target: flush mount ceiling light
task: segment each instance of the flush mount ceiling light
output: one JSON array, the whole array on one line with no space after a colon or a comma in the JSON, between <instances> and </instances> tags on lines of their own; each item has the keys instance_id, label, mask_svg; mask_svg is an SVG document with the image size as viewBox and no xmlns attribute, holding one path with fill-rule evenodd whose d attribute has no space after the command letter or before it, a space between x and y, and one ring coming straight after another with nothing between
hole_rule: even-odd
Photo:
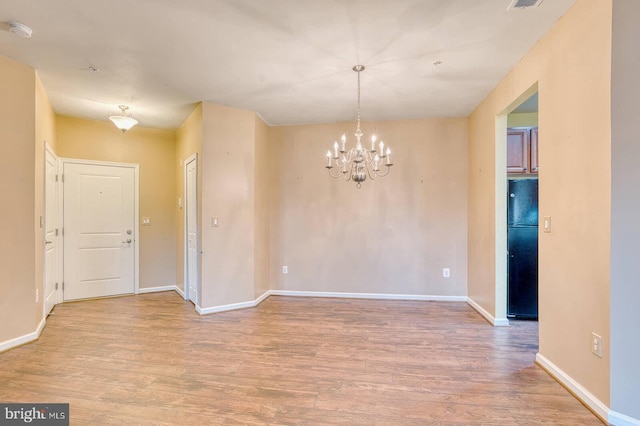
<instances>
[{"instance_id":1,"label":"flush mount ceiling light","mask_svg":"<svg viewBox=\"0 0 640 426\"><path fill-rule=\"evenodd\" d=\"M362 65L355 65L352 69L358 74L357 109L357 127L355 132L356 142L356 146L347 150L346 147L346 135L342 134L340 146L336 140L333 146L333 152L329 149L326 154L327 160L327 168L331 177L336 178L343 176L347 182L351 180L356 181L356 187L360 188L362 182L366 181L367 175L372 180L378 177L383 177L389 174L392 165L391 160L391 151L389 147L385 148L384 142L381 140L378 146L376 146L376 135L371 135L371 149L362 146L361 138L365 135L360 128L360 73L366 68ZM339 169L337 175L333 174L332 169L334 168L332 160ZM383 173L380 169L386 165L386 169Z\"/></svg>"},{"instance_id":2,"label":"flush mount ceiling light","mask_svg":"<svg viewBox=\"0 0 640 426\"><path fill-rule=\"evenodd\" d=\"M132 115L127 115L126 111L130 108L125 105L121 105L118 107L122 110L122 115L118 115L110 116L109 118L115 125L119 129L124 133L125 132L130 129L139 122L130 116Z\"/></svg>"},{"instance_id":3,"label":"flush mount ceiling light","mask_svg":"<svg viewBox=\"0 0 640 426\"><path fill-rule=\"evenodd\" d=\"M523 10L529 8L534 8L539 7L543 0L512 0L510 4L507 8L507 10L512 10L519 9Z\"/></svg>"},{"instance_id":4,"label":"flush mount ceiling light","mask_svg":"<svg viewBox=\"0 0 640 426\"><path fill-rule=\"evenodd\" d=\"M26 25L16 21L12 21L7 23L10 32L15 35L22 38L30 38L32 35L32 29Z\"/></svg>"}]
</instances>

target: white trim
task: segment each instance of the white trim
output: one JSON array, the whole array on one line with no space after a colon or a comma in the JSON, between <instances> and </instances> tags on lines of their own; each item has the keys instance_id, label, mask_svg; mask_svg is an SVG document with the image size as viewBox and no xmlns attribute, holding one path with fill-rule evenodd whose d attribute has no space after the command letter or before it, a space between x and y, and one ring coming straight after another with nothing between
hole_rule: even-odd
<instances>
[{"instance_id":1,"label":"white trim","mask_svg":"<svg viewBox=\"0 0 640 426\"><path fill-rule=\"evenodd\" d=\"M0 353L31 342L37 340L42 332L46 324L46 320L47 319L43 318L38 325L37 329L33 332L24 335L19 337L2 342L0 342Z\"/></svg>"},{"instance_id":2,"label":"white trim","mask_svg":"<svg viewBox=\"0 0 640 426\"><path fill-rule=\"evenodd\" d=\"M269 295L284 296L307 297L338 298L369 299L390 300L404 300L427 301L466 302L468 297L464 296L449 296L427 295L399 294L356 293L340 292L326 292L304 291L271 290Z\"/></svg>"},{"instance_id":3,"label":"white trim","mask_svg":"<svg viewBox=\"0 0 640 426\"><path fill-rule=\"evenodd\" d=\"M138 294L139 290L139 256L140 244L139 223L140 219L139 204L139 164L134 164L134 237L136 243L134 247L134 294ZM126 167L132 166L130 165Z\"/></svg>"},{"instance_id":4,"label":"white trim","mask_svg":"<svg viewBox=\"0 0 640 426\"><path fill-rule=\"evenodd\" d=\"M191 300L189 292L188 261L188 244L187 189L187 182L188 176L187 169L187 165L195 160L196 174L196 198L195 202L196 206L196 247L197 253L201 252L199 247L200 239L200 230L198 226L199 221L198 210L198 176L199 172L198 161L198 154L196 152L183 161L183 203L182 207L183 217L183 233L184 240L183 244L184 252L183 268L184 284L183 296L185 300ZM196 256L196 294L194 299L197 312L199 305L198 291L200 286L198 273L200 262L199 256Z\"/></svg>"},{"instance_id":5,"label":"white trim","mask_svg":"<svg viewBox=\"0 0 640 426\"><path fill-rule=\"evenodd\" d=\"M43 269L42 280L42 288L40 293L42 296L42 307L44 317L50 313L46 312L45 294L47 274L46 253L46 241L47 237L46 232L48 224L47 219L48 214L47 209L47 152L55 159L56 182L55 183L56 201L57 229L62 229L63 224L62 219L63 219L61 181L58 180L62 166L59 158L51 146L44 139L43 172L43 210L44 226L42 230L43 243L42 264ZM55 281L60 283L61 287L63 279L62 268L63 254L63 240L62 235L56 235L56 252ZM55 297L56 301L53 306L62 302L62 289L57 287L55 290Z\"/></svg>"},{"instance_id":6,"label":"white trim","mask_svg":"<svg viewBox=\"0 0 640 426\"><path fill-rule=\"evenodd\" d=\"M176 290L176 286L175 285L171 285L169 286L149 287L145 288L141 288L138 290L138 294L148 293L161 292L168 291L172 291Z\"/></svg>"},{"instance_id":7,"label":"white trim","mask_svg":"<svg viewBox=\"0 0 640 426\"><path fill-rule=\"evenodd\" d=\"M186 295L182 289L176 285L174 289L184 300L187 300Z\"/></svg>"},{"instance_id":8,"label":"white trim","mask_svg":"<svg viewBox=\"0 0 640 426\"><path fill-rule=\"evenodd\" d=\"M64 166L66 163L75 164L81 164L103 166L108 166L130 168L134 169L134 211L133 232L135 244L134 251L134 290L133 294L139 294L139 249L140 245L139 224L140 217L139 214L139 164L135 163L128 163L78 159L57 157L62 164L62 174L64 177ZM62 198L61 200L62 208L64 203L64 179L61 188ZM60 216L60 220L64 230L64 216ZM62 276L63 283L65 279L64 272L64 266ZM62 248L64 251L64 237ZM61 292L64 296L64 287ZM62 256L65 255L63 250Z\"/></svg>"},{"instance_id":9,"label":"white trim","mask_svg":"<svg viewBox=\"0 0 640 426\"><path fill-rule=\"evenodd\" d=\"M536 353L535 363L543 369L557 381L566 388L578 399L599 417L602 419L609 419L609 408L586 389L548 359L539 353Z\"/></svg>"},{"instance_id":10,"label":"white trim","mask_svg":"<svg viewBox=\"0 0 640 426\"><path fill-rule=\"evenodd\" d=\"M264 300L274 293L272 290L268 290L256 299L252 301L243 302L232 304L222 305L213 307L203 308L198 305L197 304L195 308L199 315L203 315L228 311L241 309L252 308L257 306L264 301Z\"/></svg>"},{"instance_id":11,"label":"white trim","mask_svg":"<svg viewBox=\"0 0 640 426\"><path fill-rule=\"evenodd\" d=\"M257 298L256 298L254 302L256 304L253 306L257 306L260 304L269 297L272 293L272 292L273 291L269 290L267 291Z\"/></svg>"},{"instance_id":12,"label":"white trim","mask_svg":"<svg viewBox=\"0 0 640 426\"><path fill-rule=\"evenodd\" d=\"M495 327L504 327L509 326L509 322L507 318L496 318L492 315L475 301L469 297L466 300L467 303L481 315L490 323Z\"/></svg>"},{"instance_id":13,"label":"white trim","mask_svg":"<svg viewBox=\"0 0 640 426\"><path fill-rule=\"evenodd\" d=\"M198 305L196 305L196 310L198 314L203 315L234 310L249 308L256 306L255 301L247 301L249 302L244 302L232 304L223 305L219 306L206 308L202 308Z\"/></svg>"},{"instance_id":14,"label":"white trim","mask_svg":"<svg viewBox=\"0 0 640 426\"><path fill-rule=\"evenodd\" d=\"M608 422L609 424L617 426L640 426L640 420L625 415L612 410L609 411Z\"/></svg>"}]
</instances>

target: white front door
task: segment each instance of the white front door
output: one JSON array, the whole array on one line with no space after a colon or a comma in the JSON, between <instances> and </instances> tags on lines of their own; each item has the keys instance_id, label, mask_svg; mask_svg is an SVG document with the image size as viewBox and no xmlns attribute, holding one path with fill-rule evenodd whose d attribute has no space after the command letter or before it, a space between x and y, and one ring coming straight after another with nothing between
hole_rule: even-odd
<instances>
[{"instance_id":1,"label":"white front door","mask_svg":"<svg viewBox=\"0 0 640 426\"><path fill-rule=\"evenodd\" d=\"M47 146L45 150L45 217L44 221L45 225L44 284L44 314L48 315L54 305L58 303L58 291L60 286L59 263L59 247L60 230L58 202L58 160L52 150Z\"/></svg>"},{"instance_id":2,"label":"white front door","mask_svg":"<svg viewBox=\"0 0 640 426\"><path fill-rule=\"evenodd\" d=\"M193 156L188 161L185 167L185 183L186 227L187 250L186 259L186 272L187 278L186 282L188 299L197 305L197 272L198 266L197 221L197 156Z\"/></svg>"},{"instance_id":3,"label":"white front door","mask_svg":"<svg viewBox=\"0 0 640 426\"><path fill-rule=\"evenodd\" d=\"M64 300L71 300L134 293L135 261L135 166L103 165L70 163L64 162Z\"/></svg>"}]
</instances>

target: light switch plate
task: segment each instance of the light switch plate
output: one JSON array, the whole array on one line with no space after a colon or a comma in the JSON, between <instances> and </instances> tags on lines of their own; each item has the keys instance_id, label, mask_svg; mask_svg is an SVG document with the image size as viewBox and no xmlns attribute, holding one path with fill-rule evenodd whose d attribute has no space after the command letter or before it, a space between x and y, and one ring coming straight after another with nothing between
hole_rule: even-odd
<instances>
[{"instance_id":1,"label":"light switch plate","mask_svg":"<svg viewBox=\"0 0 640 426\"><path fill-rule=\"evenodd\" d=\"M151 224L151 218L149 217L142 217L142 226L150 226Z\"/></svg>"},{"instance_id":2,"label":"light switch plate","mask_svg":"<svg viewBox=\"0 0 640 426\"><path fill-rule=\"evenodd\" d=\"M551 217L549 216L544 216L543 219L543 229L545 233L550 233L551 231Z\"/></svg>"}]
</instances>

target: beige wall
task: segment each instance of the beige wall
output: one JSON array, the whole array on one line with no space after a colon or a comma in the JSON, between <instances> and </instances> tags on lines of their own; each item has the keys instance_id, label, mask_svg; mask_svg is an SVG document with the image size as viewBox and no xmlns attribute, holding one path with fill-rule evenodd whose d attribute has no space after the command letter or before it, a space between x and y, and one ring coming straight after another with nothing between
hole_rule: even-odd
<instances>
[{"instance_id":1,"label":"beige wall","mask_svg":"<svg viewBox=\"0 0 640 426\"><path fill-rule=\"evenodd\" d=\"M537 82L539 91L540 161L539 215L552 217L552 233L539 233L539 277L540 353L604 403L609 404L609 370L610 172L610 119L611 1L578 0L575 4L472 113L469 122L469 296L491 313L496 313L496 282L502 278L496 276L496 249L504 243L496 239L501 224L496 225L496 205L501 205L505 192L496 192L506 177L503 167L505 155L504 137L496 147L496 116L507 111L520 96ZM589 349L592 330L604 337L604 359L596 358Z\"/></svg>"},{"instance_id":2,"label":"beige wall","mask_svg":"<svg viewBox=\"0 0 640 426\"><path fill-rule=\"evenodd\" d=\"M271 128L270 147L278 158L271 161L279 171L272 195L275 203L272 224L271 287L282 290L456 296L466 296L467 276L467 118L450 118L375 122L362 123L367 138L374 133L391 147L394 166L389 175L376 181L366 180L358 190L354 183L330 178L324 166L324 154L344 132L354 140L355 122ZM442 278L443 267L451 268L451 279ZM283 264L288 266L288 275L281 274Z\"/></svg>"},{"instance_id":3,"label":"beige wall","mask_svg":"<svg viewBox=\"0 0 640 426\"><path fill-rule=\"evenodd\" d=\"M37 173L35 169L35 156L36 82L35 71L31 68L0 56L0 92L2 96L0 102L0 193L4 199L0 213L0 272L0 342L4 342L35 331L42 314L42 304L35 302L36 289L42 287L42 281L36 277L35 253L38 248L35 243L40 218L36 216L35 195L35 180ZM42 277L42 270L40 265L40 278Z\"/></svg>"},{"instance_id":4,"label":"beige wall","mask_svg":"<svg viewBox=\"0 0 640 426\"><path fill-rule=\"evenodd\" d=\"M58 116L56 123L56 137L57 153L59 157L129 163L136 163L140 165L139 209L140 217L151 217L151 226L140 226L140 245L139 249L140 273L139 288L146 288L175 285L176 272L175 267L176 250L175 237L176 221L174 206L176 198L176 136L174 131L139 127L135 127L125 133L120 132L111 122L87 120L62 116Z\"/></svg>"},{"instance_id":5,"label":"beige wall","mask_svg":"<svg viewBox=\"0 0 640 426\"><path fill-rule=\"evenodd\" d=\"M255 199L254 260L254 297L259 297L270 289L270 218L272 178L274 171L269 162L269 127L256 115L255 123Z\"/></svg>"},{"instance_id":6,"label":"beige wall","mask_svg":"<svg viewBox=\"0 0 640 426\"><path fill-rule=\"evenodd\" d=\"M176 281L178 288L185 291L184 249L185 245L184 222L185 224L184 207L185 198L184 191L184 161L194 154L198 154L198 161L197 165L198 171L197 182L198 204L198 229L201 230L202 226L201 216L202 176L202 104L198 104L192 113L177 131L176 140L176 180L177 184L176 188L177 192L175 202L175 207L176 227L175 231L176 247ZM201 300L201 258L198 264L198 300ZM201 247L201 236L199 231L198 238L198 247ZM178 205L178 199L182 200L183 206Z\"/></svg>"},{"instance_id":7,"label":"beige wall","mask_svg":"<svg viewBox=\"0 0 640 426\"><path fill-rule=\"evenodd\" d=\"M203 102L202 165L202 189L201 206L202 212L201 245L202 249L201 266L202 299L200 305L205 308L250 301L254 299L254 291L255 182L255 113ZM211 222L213 217L219 217L219 227L212 227Z\"/></svg>"}]
</instances>

